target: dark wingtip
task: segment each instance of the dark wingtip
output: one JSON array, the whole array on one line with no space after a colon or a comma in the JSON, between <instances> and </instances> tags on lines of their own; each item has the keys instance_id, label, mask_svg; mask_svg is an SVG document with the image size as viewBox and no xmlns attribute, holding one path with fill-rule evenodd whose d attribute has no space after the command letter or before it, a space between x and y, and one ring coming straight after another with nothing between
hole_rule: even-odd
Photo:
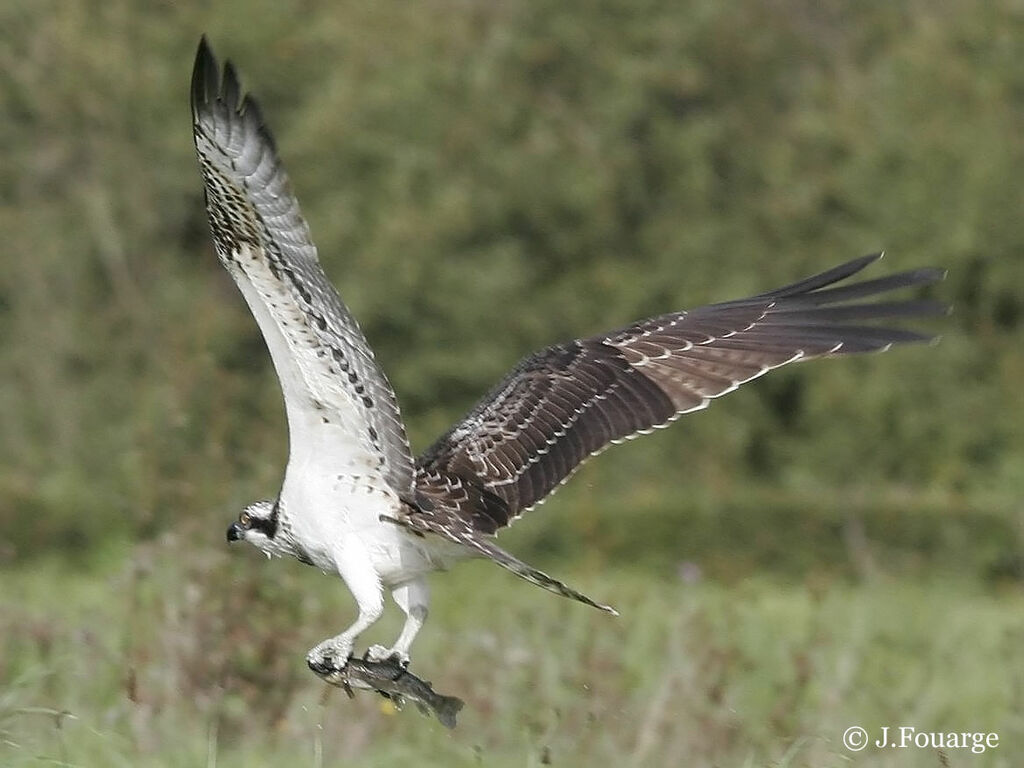
<instances>
[{"instance_id":1,"label":"dark wingtip","mask_svg":"<svg viewBox=\"0 0 1024 768\"><path fill-rule=\"evenodd\" d=\"M922 282L926 282L928 283L944 281L948 275L948 270L943 268L923 268L917 271L922 275Z\"/></svg>"},{"instance_id":2,"label":"dark wingtip","mask_svg":"<svg viewBox=\"0 0 1024 768\"><path fill-rule=\"evenodd\" d=\"M199 110L210 102L211 98L215 97L219 90L219 77L217 61L204 34L201 38L198 46L192 74L190 100L193 117L195 118Z\"/></svg>"},{"instance_id":3,"label":"dark wingtip","mask_svg":"<svg viewBox=\"0 0 1024 768\"><path fill-rule=\"evenodd\" d=\"M828 270L774 290L756 295L751 299L778 299L812 292L845 280L864 269L870 264L884 257L884 252L876 252L843 263Z\"/></svg>"},{"instance_id":4,"label":"dark wingtip","mask_svg":"<svg viewBox=\"0 0 1024 768\"><path fill-rule=\"evenodd\" d=\"M948 270L944 268L930 267L917 268L919 269L905 271L897 274L905 277L907 281L906 285L921 285L944 281L948 275ZM875 254L863 257L859 261L863 261L865 266L872 261L882 259L886 253L882 251Z\"/></svg>"},{"instance_id":5,"label":"dark wingtip","mask_svg":"<svg viewBox=\"0 0 1024 768\"><path fill-rule=\"evenodd\" d=\"M240 84L236 69L230 60L225 61L222 73L217 60L210 47L205 35L202 35L198 46L191 80L191 104L194 115L204 107L215 101L221 101L230 111L239 112L243 102ZM246 102L252 101L247 97Z\"/></svg>"},{"instance_id":6,"label":"dark wingtip","mask_svg":"<svg viewBox=\"0 0 1024 768\"><path fill-rule=\"evenodd\" d=\"M261 134L272 150L276 151L274 139L265 125L260 107L256 99L249 94L243 95L237 71L230 60L225 60L222 72L204 33L198 45L191 81L190 101L194 125L198 123L201 116L210 112L215 104L223 105L229 115L233 114L245 118L245 121Z\"/></svg>"},{"instance_id":7,"label":"dark wingtip","mask_svg":"<svg viewBox=\"0 0 1024 768\"><path fill-rule=\"evenodd\" d=\"M228 109L234 111L238 111L240 103L241 91L237 74L234 66L231 61L225 61L222 81L221 96Z\"/></svg>"}]
</instances>

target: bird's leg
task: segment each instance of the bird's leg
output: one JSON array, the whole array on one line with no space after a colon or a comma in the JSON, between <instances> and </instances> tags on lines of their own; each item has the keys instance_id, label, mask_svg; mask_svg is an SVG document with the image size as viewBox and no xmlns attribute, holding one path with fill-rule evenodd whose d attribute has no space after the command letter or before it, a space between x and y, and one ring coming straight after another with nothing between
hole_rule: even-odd
<instances>
[{"instance_id":1,"label":"bird's leg","mask_svg":"<svg viewBox=\"0 0 1024 768\"><path fill-rule=\"evenodd\" d=\"M358 606L357 620L341 634L323 641L307 653L307 663L315 671L327 669L340 670L347 664L357 637L380 618L383 612L383 601L382 586L366 552L346 547L335 556L339 573L349 588Z\"/></svg>"},{"instance_id":2,"label":"bird's leg","mask_svg":"<svg viewBox=\"0 0 1024 768\"><path fill-rule=\"evenodd\" d=\"M409 665L409 648L425 621L428 613L429 591L425 577L421 577L415 580L403 583L392 590L392 597L405 614L406 619L399 637L390 649L376 644L368 649L366 657L374 661L394 660L404 667Z\"/></svg>"}]
</instances>

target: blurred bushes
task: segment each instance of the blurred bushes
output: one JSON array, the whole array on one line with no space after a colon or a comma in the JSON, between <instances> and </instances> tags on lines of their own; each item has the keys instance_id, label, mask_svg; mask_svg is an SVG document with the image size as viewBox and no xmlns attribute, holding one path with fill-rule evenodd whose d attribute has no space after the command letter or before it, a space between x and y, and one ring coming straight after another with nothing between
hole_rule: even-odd
<instances>
[{"instance_id":1,"label":"blurred bushes","mask_svg":"<svg viewBox=\"0 0 1024 768\"><path fill-rule=\"evenodd\" d=\"M524 354L547 343L615 327L635 318L766 289L880 247L891 254L875 272L937 264L951 271L936 293L956 305L939 346L781 371L672 429L601 458L532 523L542 540L558 526L601 549L603 526L631 514L683 520L743 505L719 540L758 523L757 509L793 498L827 518L916 498L936 511L1004 520L1006 558L1019 551L1020 499L1024 490L1023 224L1020 179L1024 170L1024 16L1010 3L689 2L297 3L227 1L216 5L74 0L7 4L0 12L0 229L4 234L0 281L0 520L6 557L57 547L86 552L107 535L145 536L186 521L214 540L238 503L275 492L286 452L280 395L256 327L212 254L192 151L186 94L194 46L203 31L260 98L332 279L361 322L399 394L416 448L423 448Z\"/></svg>"}]
</instances>

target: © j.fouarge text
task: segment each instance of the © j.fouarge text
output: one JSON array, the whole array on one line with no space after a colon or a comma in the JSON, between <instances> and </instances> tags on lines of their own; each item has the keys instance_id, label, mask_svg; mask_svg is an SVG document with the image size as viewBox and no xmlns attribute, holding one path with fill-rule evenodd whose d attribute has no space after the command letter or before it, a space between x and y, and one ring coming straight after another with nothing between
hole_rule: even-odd
<instances>
[{"instance_id":1,"label":"\u00a9 j.fouarge text","mask_svg":"<svg viewBox=\"0 0 1024 768\"><path fill-rule=\"evenodd\" d=\"M968 750L977 755L999 746L999 734L992 732L943 731L924 731L912 726L900 726L881 726L875 734L869 734L867 730L859 726L848 727L843 735L843 744L851 751L858 752L870 745L880 749L891 749L924 748L947 750Z\"/></svg>"}]
</instances>

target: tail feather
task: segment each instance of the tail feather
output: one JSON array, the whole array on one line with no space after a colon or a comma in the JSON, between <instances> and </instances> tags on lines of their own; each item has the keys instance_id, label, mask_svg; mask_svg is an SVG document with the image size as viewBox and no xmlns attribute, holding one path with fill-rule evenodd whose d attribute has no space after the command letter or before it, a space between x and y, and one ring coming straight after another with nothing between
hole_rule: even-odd
<instances>
[{"instance_id":1,"label":"tail feather","mask_svg":"<svg viewBox=\"0 0 1024 768\"><path fill-rule=\"evenodd\" d=\"M597 602L537 569L530 566L486 539L475 537L471 545L486 557L521 578L554 593L570 598L617 616L619 612L611 606Z\"/></svg>"},{"instance_id":2,"label":"tail feather","mask_svg":"<svg viewBox=\"0 0 1024 768\"><path fill-rule=\"evenodd\" d=\"M554 593L573 599L613 615L620 615L613 607L597 602L537 569L530 566L496 545L490 537L473 529L465 519L451 516L449 511L442 507L432 507L426 513L413 516L394 517L382 514L379 519L403 527L420 535L427 533L439 535L464 547L478 555L487 558L523 579ZM442 520L438 516L446 513L447 517Z\"/></svg>"}]
</instances>

